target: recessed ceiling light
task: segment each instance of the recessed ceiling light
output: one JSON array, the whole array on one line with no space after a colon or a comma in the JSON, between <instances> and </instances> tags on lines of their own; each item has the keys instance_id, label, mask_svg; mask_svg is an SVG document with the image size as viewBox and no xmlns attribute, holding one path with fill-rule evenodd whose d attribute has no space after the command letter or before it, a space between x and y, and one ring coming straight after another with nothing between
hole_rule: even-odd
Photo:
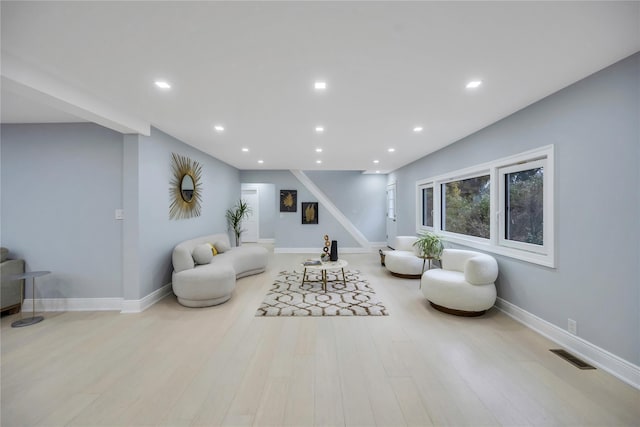
<instances>
[{"instance_id":1,"label":"recessed ceiling light","mask_svg":"<svg viewBox=\"0 0 640 427\"><path fill-rule=\"evenodd\" d=\"M378 174L380 173L380 170L376 170L375 173Z\"/></svg>"},{"instance_id":2,"label":"recessed ceiling light","mask_svg":"<svg viewBox=\"0 0 640 427\"><path fill-rule=\"evenodd\" d=\"M258 160L259 165L260 164L263 164L265 162L262 160Z\"/></svg>"},{"instance_id":3,"label":"recessed ceiling light","mask_svg":"<svg viewBox=\"0 0 640 427\"><path fill-rule=\"evenodd\" d=\"M318 153L322 152L324 150L321 148L317 148L314 150Z\"/></svg>"},{"instance_id":4,"label":"recessed ceiling light","mask_svg":"<svg viewBox=\"0 0 640 427\"><path fill-rule=\"evenodd\" d=\"M221 125L215 125L214 128L217 132L220 132L224 131L224 127Z\"/></svg>"},{"instance_id":5,"label":"recessed ceiling light","mask_svg":"<svg viewBox=\"0 0 640 427\"><path fill-rule=\"evenodd\" d=\"M466 86L467 89L474 89L479 87L482 83L482 81L480 80L473 80L475 81L470 81Z\"/></svg>"},{"instance_id":6,"label":"recessed ceiling light","mask_svg":"<svg viewBox=\"0 0 640 427\"><path fill-rule=\"evenodd\" d=\"M374 165L375 164L378 164L379 162L379 160L373 160Z\"/></svg>"},{"instance_id":7,"label":"recessed ceiling light","mask_svg":"<svg viewBox=\"0 0 640 427\"><path fill-rule=\"evenodd\" d=\"M163 89L170 89L171 87L171 86L168 82L159 80L154 82L157 87Z\"/></svg>"},{"instance_id":8,"label":"recessed ceiling light","mask_svg":"<svg viewBox=\"0 0 640 427\"><path fill-rule=\"evenodd\" d=\"M242 148L242 151L245 152L249 152L249 149L247 148Z\"/></svg>"},{"instance_id":9,"label":"recessed ceiling light","mask_svg":"<svg viewBox=\"0 0 640 427\"><path fill-rule=\"evenodd\" d=\"M316 81L314 84L314 89L317 90L325 90L327 86L326 82L322 81Z\"/></svg>"},{"instance_id":10,"label":"recessed ceiling light","mask_svg":"<svg viewBox=\"0 0 640 427\"><path fill-rule=\"evenodd\" d=\"M321 164L323 162L320 160L316 160L317 165L318 164Z\"/></svg>"},{"instance_id":11,"label":"recessed ceiling light","mask_svg":"<svg viewBox=\"0 0 640 427\"><path fill-rule=\"evenodd\" d=\"M422 132L423 128L422 126L417 126L413 128L413 131L417 133Z\"/></svg>"},{"instance_id":12,"label":"recessed ceiling light","mask_svg":"<svg viewBox=\"0 0 640 427\"><path fill-rule=\"evenodd\" d=\"M389 147L388 152L392 153L390 152L395 152L395 148L390 148Z\"/></svg>"},{"instance_id":13,"label":"recessed ceiling light","mask_svg":"<svg viewBox=\"0 0 640 427\"><path fill-rule=\"evenodd\" d=\"M321 133L324 132L324 127L322 126L317 126L316 125L315 130L317 133Z\"/></svg>"}]
</instances>

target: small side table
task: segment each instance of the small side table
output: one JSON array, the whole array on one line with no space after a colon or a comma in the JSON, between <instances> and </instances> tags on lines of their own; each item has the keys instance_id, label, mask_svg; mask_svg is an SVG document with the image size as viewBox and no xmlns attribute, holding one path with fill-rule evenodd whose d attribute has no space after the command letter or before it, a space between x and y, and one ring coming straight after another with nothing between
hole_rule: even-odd
<instances>
[{"instance_id":1,"label":"small side table","mask_svg":"<svg viewBox=\"0 0 640 427\"><path fill-rule=\"evenodd\" d=\"M35 316L35 278L46 275L52 273L49 271L34 271L23 273L9 277L8 280L13 280L32 279L32 314L31 318L22 319L15 321L10 325L13 327L21 327L28 326L33 324L38 323L44 320L44 316ZM24 294L23 299L24 301Z\"/></svg>"},{"instance_id":2,"label":"small side table","mask_svg":"<svg viewBox=\"0 0 640 427\"><path fill-rule=\"evenodd\" d=\"M420 278L420 282L419 289L421 289L422 279L422 274L423 274L425 270L425 266L427 259L429 262L429 270L431 270L433 257L417 256L422 259L423 259L422 272Z\"/></svg>"}]
</instances>

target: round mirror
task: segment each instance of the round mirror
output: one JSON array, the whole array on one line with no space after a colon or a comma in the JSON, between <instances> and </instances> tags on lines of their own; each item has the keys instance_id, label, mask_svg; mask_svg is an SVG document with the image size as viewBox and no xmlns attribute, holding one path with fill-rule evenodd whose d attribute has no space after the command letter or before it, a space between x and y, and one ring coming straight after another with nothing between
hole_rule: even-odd
<instances>
[{"instance_id":1,"label":"round mirror","mask_svg":"<svg viewBox=\"0 0 640 427\"><path fill-rule=\"evenodd\" d=\"M188 174L184 174L181 180L181 196L185 202L191 202L193 198L194 192L194 179Z\"/></svg>"}]
</instances>

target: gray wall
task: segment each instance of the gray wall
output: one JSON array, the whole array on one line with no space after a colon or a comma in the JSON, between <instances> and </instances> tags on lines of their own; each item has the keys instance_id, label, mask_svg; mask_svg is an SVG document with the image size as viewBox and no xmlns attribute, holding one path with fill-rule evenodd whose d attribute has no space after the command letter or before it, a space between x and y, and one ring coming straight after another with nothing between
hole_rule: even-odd
<instances>
[{"instance_id":1,"label":"gray wall","mask_svg":"<svg viewBox=\"0 0 640 427\"><path fill-rule=\"evenodd\" d=\"M225 210L231 208L240 195L240 183L238 170L152 127L151 136L139 136L139 210L140 286L139 299L170 282L172 269L171 255L173 247L181 241L207 234L226 232ZM202 167L202 193L201 216L193 218L174 220L169 219L171 167L171 153L180 154L200 163Z\"/></svg>"},{"instance_id":2,"label":"gray wall","mask_svg":"<svg viewBox=\"0 0 640 427\"><path fill-rule=\"evenodd\" d=\"M153 128L150 136L123 135L93 124L36 124L32 125L3 125L1 139L2 193L1 244L11 250L11 256L25 258L29 270L50 270L54 273L39 279L39 298L91 298L122 297L127 300L140 299L170 282L172 269L171 258L172 249L178 242L201 235L227 231L225 212L240 196L239 171ZM173 152L184 155L202 164L202 216L189 219L169 220L171 157ZM124 208L124 221L114 220L114 210Z\"/></svg>"},{"instance_id":3,"label":"gray wall","mask_svg":"<svg viewBox=\"0 0 640 427\"><path fill-rule=\"evenodd\" d=\"M122 256L121 238L122 222L114 219L114 210L122 206L122 164L123 148L122 135L94 124L25 124L21 125L2 125L1 130L1 245L10 249L12 257L25 258L27 270L51 270L52 274L37 279L38 298L100 298L121 296ZM30 280L25 294L31 299Z\"/></svg>"},{"instance_id":4,"label":"gray wall","mask_svg":"<svg viewBox=\"0 0 640 427\"><path fill-rule=\"evenodd\" d=\"M275 185L276 208L276 219L274 227L275 248L322 248L324 234L328 234L332 240L338 240L340 248L357 248L361 246L326 209L323 205L319 203L319 225L301 225L301 202L314 202L318 201L297 179L290 171L240 171L240 179L242 183L271 183ZM332 172L305 172L337 206L348 219L358 226L363 224L368 227L376 222L384 224L384 209L385 187L386 183L383 177L379 177L375 180L362 179L350 173ZM355 207L355 200L350 202L343 197L337 197L335 193L340 192L342 188L352 189L356 192L375 193L375 186L371 183L379 185L382 196L381 208L379 197L361 201L361 206ZM297 213L279 213L279 198L280 190L297 190ZM365 216L362 212L369 214L375 219L362 220ZM373 239L365 234L368 239ZM364 233L364 229L359 230Z\"/></svg>"},{"instance_id":5,"label":"gray wall","mask_svg":"<svg viewBox=\"0 0 640 427\"><path fill-rule=\"evenodd\" d=\"M337 207L365 236L371 242L384 242L386 238L385 206L386 202L386 175L370 174L363 174L358 171L307 171L306 174L329 198Z\"/></svg>"},{"instance_id":6,"label":"gray wall","mask_svg":"<svg viewBox=\"0 0 640 427\"><path fill-rule=\"evenodd\" d=\"M497 123L394 172L388 179L398 181L398 234L415 234L415 181L550 144L555 144L556 168L555 187L556 269L551 269L497 255L500 268L498 296L541 318L566 330L568 317L578 321L578 336L636 365L640 364L640 192L636 184L640 182L640 106L640 53L624 60L530 106Z\"/></svg>"}]
</instances>

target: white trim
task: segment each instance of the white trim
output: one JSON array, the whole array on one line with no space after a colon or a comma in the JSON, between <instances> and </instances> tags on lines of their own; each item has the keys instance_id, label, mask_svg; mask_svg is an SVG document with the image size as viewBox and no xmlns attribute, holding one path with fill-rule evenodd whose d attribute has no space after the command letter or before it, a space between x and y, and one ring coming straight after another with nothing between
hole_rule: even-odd
<instances>
[{"instance_id":1,"label":"white trim","mask_svg":"<svg viewBox=\"0 0 640 427\"><path fill-rule=\"evenodd\" d=\"M75 311L120 311L122 304L122 298L40 298L35 300L35 310L39 312L52 312ZM22 313L27 314L31 313L32 309L32 299L25 299L22 305Z\"/></svg>"},{"instance_id":2,"label":"white trim","mask_svg":"<svg viewBox=\"0 0 640 427\"><path fill-rule=\"evenodd\" d=\"M273 238L261 238L260 240L259 238L257 243L264 244L275 244L275 239Z\"/></svg>"},{"instance_id":3,"label":"white trim","mask_svg":"<svg viewBox=\"0 0 640 427\"><path fill-rule=\"evenodd\" d=\"M299 170L289 170L318 200L323 206L351 235L362 247L368 253L370 249L370 244L366 238L355 226L333 203L306 175L303 171Z\"/></svg>"},{"instance_id":4,"label":"white trim","mask_svg":"<svg viewBox=\"0 0 640 427\"><path fill-rule=\"evenodd\" d=\"M319 257L321 251L317 248L274 248L274 253L280 253L303 254L315 254ZM372 247L364 248L360 247L344 248L340 247L338 253L370 253L375 251ZM376 243L382 247L386 247L386 243L382 242L383 243Z\"/></svg>"},{"instance_id":5,"label":"white trim","mask_svg":"<svg viewBox=\"0 0 640 427\"><path fill-rule=\"evenodd\" d=\"M123 298L44 298L35 300L35 311L40 312L86 311L119 311L122 313L136 313L144 311L171 293L171 284L169 283L139 300L123 300ZM25 299L22 305L22 313L27 314L31 313L32 309L32 299Z\"/></svg>"},{"instance_id":6,"label":"white trim","mask_svg":"<svg viewBox=\"0 0 640 427\"><path fill-rule=\"evenodd\" d=\"M573 335L559 327L544 320L501 298L497 298L496 308L517 321L565 348L574 354L632 386L640 390L640 367L617 356L577 336Z\"/></svg>"},{"instance_id":7,"label":"white trim","mask_svg":"<svg viewBox=\"0 0 640 427\"><path fill-rule=\"evenodd\" d=\"M138 313L144 311L171 293L172 290L171 283L169 283L147 295L139 300L123 300L122 306L121 313Z\"/></svg>"}]
</instances>

